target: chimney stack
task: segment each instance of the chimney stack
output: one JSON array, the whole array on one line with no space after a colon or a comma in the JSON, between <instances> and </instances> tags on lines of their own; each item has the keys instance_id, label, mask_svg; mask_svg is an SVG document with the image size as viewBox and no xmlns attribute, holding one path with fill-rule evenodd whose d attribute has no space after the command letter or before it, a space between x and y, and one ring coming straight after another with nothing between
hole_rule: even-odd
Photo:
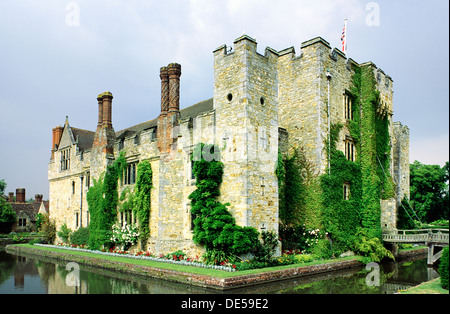
<instances>
[{"instance_id":1,"label":"chimney stack","mask_svg":"<svg viewBox=\"0 0 450 314\"><path fill-rule=\"evenodd\" d=\"M19 203L23 203L27 202L24 200L26 200L25 195L25 188L17 188L16 191L16 202Z\"/></svg>"},{"instance_id":2,"label":"chimney stack","mask_svg":"<svg viewBox=\"0 0 450 314\"><path fill-rule=\"evenodd\" d=\"M101 93L97 98L98 104L98 123L97 128L101 128L103 124L103 98Z\"/></svg>"},{"instance_id":3,"label":"chimney stack","mask_svg":"<svg viewBox=\"0 0 450 314\"><path fill-rule=\"evenodd\" d=\"M172 63L168 65L169 85L169 112L175 112L179 111L180 107L180 83L181 69L181 65L176 63Z\"/></svg>"},{"instance_id":4,"label":"chimney stack","mask_svg":"<svg viewBox=\"0 0 450 314\"><path fill-rule=\"evenodd\" d=\"M9 197L8 201L9 203L13 203L14 201L14 192L9 192Z\"/></svg>"},{"instance_id":5,"label":"chimney stack","mask_svg":"<svg viewBox=\"0 0 450 314\"><path fill-rule=\"evenodd\" d=\"M166 116L169 109L169 79L167 67L163 67L160 69L161 87L161 115Z\"/></svg>"},{"instance_id":6,"label":"chimney stack","mask_svg":"<svg viewBox=\"0 0 450 314\"><path fill-rule=\"evenodd\" d=\"M35 197L35 202L38 203L42 203L43 199L43 195L40 194L36 194Z\"/></svg>"},{"instance_id":7,"label":"chimney stack","mask_svg":"<svg viewBox=\"0 0 450 314\"><path fill-rule=\"evenodd\" d=\"M62 126L58 126L52 129L52 151L56 150L59 145L62 136L63 130L64 129Z\"/></svg>"},{"instance_id":8,"label":"chimney stack","mask_svg":"<svg viewBox=\"0 0 450 314\"><path fill-rule=\"evenodd\" d=\"M102 97L103 107L103 113L102 111L103 119L103 126L106 127L112 127L112 102L113 96L111 92L108 91L104 93L100 95L98 95Z\"/></svg>"}]
</instances>

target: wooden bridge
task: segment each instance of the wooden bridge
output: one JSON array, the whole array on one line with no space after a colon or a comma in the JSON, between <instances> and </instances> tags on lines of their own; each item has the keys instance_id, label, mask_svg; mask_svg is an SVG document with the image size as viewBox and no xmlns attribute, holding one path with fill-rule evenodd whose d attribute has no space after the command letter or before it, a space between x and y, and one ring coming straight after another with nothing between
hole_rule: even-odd
<instances>
[{"instance_id":1,"label":"wooden bridge","mask_svg":"<svg viewBox=\"0 0 450 314\"><path fill-rule=\"evenodd\" d=\"M402 243L415 243L419 244L421 243L428 246L428 265L432 265L440 258L442 254L442 249L436 253L434 253L436 246L441 248L449 245L449 229L419 229L417 230L397 230L383 235L383 241L389 243L395 244Z\"/></svg>"}]
</instances>

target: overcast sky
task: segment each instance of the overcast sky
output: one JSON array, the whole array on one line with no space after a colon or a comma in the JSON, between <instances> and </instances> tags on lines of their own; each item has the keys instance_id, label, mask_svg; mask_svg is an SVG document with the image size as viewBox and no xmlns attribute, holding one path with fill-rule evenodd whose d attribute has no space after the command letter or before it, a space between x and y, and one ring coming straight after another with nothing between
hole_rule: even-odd
<instances>
[{"instance_id":1,"label":"overcast sky","mask_svg":"<svg viewBox=\"0 0 450 314\"><path fill-rule=\"evenodd\" d=\"M113 93L113 125L116 131L158 117L160 106L160 89L159 68L175 61L182 65L181 90L181 109L213 96L213 50L223 44L232 45L234 40L244 33L257 39L259 52L263 53L266 46L279 50L293 46L299 54L301 43L319 35L335 47L340 47L340 38L345 18L348 18L348 56L360 63L372 61L394 79L394 120L409 126L411 137L410 159L429 164L444 164L449 158L449 5L447 0L414 1L408 0L373 1L353 0L175 0L155 1L133 0L0 0L0 178L7 182L6 192L13 191L18 187L26 187L28 198L41 193L48 199L47 169L50 156L53 126L63 125L67 115L71 126L95 131L98 119L96 95L108 90Z\"/></svg>"}]
</instances>

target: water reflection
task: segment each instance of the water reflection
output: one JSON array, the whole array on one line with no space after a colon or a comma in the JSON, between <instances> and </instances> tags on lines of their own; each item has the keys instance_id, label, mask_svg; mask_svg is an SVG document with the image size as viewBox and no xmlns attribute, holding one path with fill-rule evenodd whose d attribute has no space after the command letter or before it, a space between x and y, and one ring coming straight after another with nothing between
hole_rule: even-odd
<instances>
[{"instance_id":1,"label":"water reflection","mask_svg":"<svg viewBox=\"0 0 450 314\"><path fill-rule=\"evenodd\" d=\"M168 281L125 274L104 269L82 266L78 269L59 263L39 257L25 255L21 256L8 254L4 251L0 251L0 294L34 293L55 294L196 294L219 293L214 290L186 285ZM227 293L249 294L247 293L270 294L360 294L390 294L435 278L439 275L434 270L427 267L425 259L421 258L407 262L399 263L389 263L381 265L379 276L379 285L368 285L367 278L369 273L363 269L351 269L293 279L227 291Z\"/></svg>"}]
</instances>

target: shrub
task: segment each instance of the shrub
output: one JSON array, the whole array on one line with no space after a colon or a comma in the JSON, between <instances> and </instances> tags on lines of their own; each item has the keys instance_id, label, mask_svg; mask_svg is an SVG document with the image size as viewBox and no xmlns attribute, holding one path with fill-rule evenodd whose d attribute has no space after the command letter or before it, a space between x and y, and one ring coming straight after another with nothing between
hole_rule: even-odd
<instances>
[{"instance_id":1,"label":"shrub","mask_svg":"<svg viewBox=\"0 0 450 314\"><path fill-rule=\"evenodd\" d=\"M276 233L272 231L263 231L261 234L261 240L263 240L256 245L255 260L262 262L266 262L270 261L274 254L279 241Z\"/></svg>"},{"instance_id":2,"label":"shrub","mask_svg":"<svg viewBox=\"0 0 450 314\"><path fill-rule=\"evenodd\" d=\"M71 229L67 227L66 223L65 223L61 226L60 230L57 233L57 235L61 238L64 243L69 243L69 238L72 232L72 230Z\"/></svg>"},{"instance_id":3,"label":"shrub","mask_svg":"<svg viewBox=\"0 0 450 314\"><path fill-rule=\"evenodd\" d=\"M359 239L356 243L356 249L359 254L363 256L362 262L366 264L373 262L379 262L386 257L395 260L395 259L392 253L384 247L380 239L375 237L370 238L360 233Z\"/></svg>"},{"instance_id":4,"label":"shrub","mask_svg":"<svg viewBox=\"0 0 450 314\"><path fill-rule=\"evenodd\" d=\"M448 290L449 289L449 285L448 280L449 282L449 248L448 246L443 249L443 250L439 267L439 273L441 277L441 284L443 288Z\"/></svg>"},{"instance_id":5,"label":"shrub","mask_svg":"<svg viewBox=\"0 0 450 314\"><path fill-rule=\"evenodd\" d=\"M165 256L166 259L172 259L170 260L180 261L184 259L186 255L183 251L179 250L176 251L172 253L170 253Z\"/></svg>"},{"instance_id":6,"label":"shrub","mask_svg":"<svg viewBox=\"0 0 450 314\"><path fill-rule=\"evenodd\" d=\"M42 222L40 232L41 234L44 238L46 242L50 244L54 243L56 236L56 227L54 221L50 221L48 213L42 218Z\"/></svg>"},{"instance_id":7,"label":"shrub","mask_svg":"<svg viewBox=\"0 0 450 314\"><path fill-rule=\"evenodd\" d=\"M314 260L313 256L308 254L297 254L299 255L295 255L295 259L297 263L305 263L310 262Z\"/></svg>"},{"instance_id":8,"label":"shrub","mask_svg":"<svg viewBox=\"0 0 450 314\"><path fill-rule=\"evenodd\" d=\"M81 245L87 245L87 244L89 240L89 228L87 227L82 227L72 233L70 237L70 243L73 244L80 246Z\"/></svg>"}]
</instances>

